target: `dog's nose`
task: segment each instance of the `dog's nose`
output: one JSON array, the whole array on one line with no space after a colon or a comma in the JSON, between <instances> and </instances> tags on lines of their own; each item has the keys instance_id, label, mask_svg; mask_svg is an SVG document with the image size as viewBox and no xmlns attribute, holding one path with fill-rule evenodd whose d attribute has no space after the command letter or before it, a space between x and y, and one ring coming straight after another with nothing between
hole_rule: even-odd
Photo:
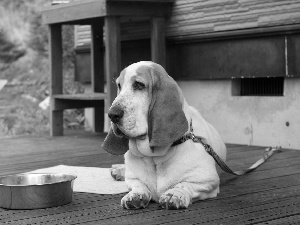
<instances>
[{"instance_id":1,"label":"dog's nose","mask_svg":"<svg viewBox=\"0 0 300 225\"><path fill-rule=\"evenodd\" d=\"M118 106L114 106L116 107L113 107L109 110L108 115L112 122L114 123L118 123L122 118L124 114L124 111Z\"/></svg>"}]
</instances>

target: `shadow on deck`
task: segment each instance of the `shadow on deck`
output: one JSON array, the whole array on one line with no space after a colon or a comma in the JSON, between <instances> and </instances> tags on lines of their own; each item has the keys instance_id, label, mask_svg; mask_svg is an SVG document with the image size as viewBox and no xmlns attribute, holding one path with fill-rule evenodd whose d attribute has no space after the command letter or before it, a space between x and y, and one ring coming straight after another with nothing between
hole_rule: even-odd
<instances>
[{"instance_id":1,"label":"shadow on deck","mask_svg":"<svg viewBox=\"0 0 300 225\"><path fill-rule=\"evenodd\" d=\"M184 210L169 211L160 209L157 203L151 203L147 209L141 210L123 210L120 205L121 195L102 195L74 192L73 202L65 206L38 210L8 210L0 209L0 224L126 224L232 224L300 224L300 151L283 149L283 151L275 154L264 164L255 171L251 173L238 178L224 173L221 174L221 193L217 198L193 203L188 209ZM106 135L84 134L76 135L70 134L62 137L22 137L0 138L0 175L19 173L62 164L76 166L99 167L109 167L113 164L123 162L123 157L110 155L99 148ZM261 157L265 149L261 147L227 144L228 150L228 165L234 170L246 168Z\"/></svg>"}]
</instances>

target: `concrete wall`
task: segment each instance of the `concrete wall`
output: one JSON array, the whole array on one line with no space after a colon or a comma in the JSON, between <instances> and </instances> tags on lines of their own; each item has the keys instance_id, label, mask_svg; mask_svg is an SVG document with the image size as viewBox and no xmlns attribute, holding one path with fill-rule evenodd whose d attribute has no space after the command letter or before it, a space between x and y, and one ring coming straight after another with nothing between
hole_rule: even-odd
<instances>
[{"instance_id":1,"label":"concrete wall","mask_svg":"<svg viewBox=\"0 0 300 225\"><path fill-rule=\"evenodd\" d=\"M179 85L182 89L188 103L198 109L205 119L215 126L226 143L230 143L265 146L281 146L285 148L300 149L300 79L285 79L284 96L280 97L258 97L252 96L248 97L242 96L232 96L231 90L232 88L232 80L195 81L178 81Z\"/></svg>"}]
</instances>

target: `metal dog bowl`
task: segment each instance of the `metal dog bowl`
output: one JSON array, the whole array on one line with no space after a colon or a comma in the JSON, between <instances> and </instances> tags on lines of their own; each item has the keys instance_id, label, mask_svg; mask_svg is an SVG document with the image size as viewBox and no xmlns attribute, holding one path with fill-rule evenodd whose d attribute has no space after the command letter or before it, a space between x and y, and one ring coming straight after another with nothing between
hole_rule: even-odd
<instances>
[{"instance_id":1,"label":"metal dog bowl","mask_svg":"<svg viewBox=\"0 0 300 225\"><path fill-rule=\"evenodd\" d=\"M10 209L30 209L45 208L59 206L72 202L73 186L74 180L76 179L76 175L64 174L40 174L36 173L34 174L20 174L0 177L0 207Z\"/></svg>"}]
</instances>

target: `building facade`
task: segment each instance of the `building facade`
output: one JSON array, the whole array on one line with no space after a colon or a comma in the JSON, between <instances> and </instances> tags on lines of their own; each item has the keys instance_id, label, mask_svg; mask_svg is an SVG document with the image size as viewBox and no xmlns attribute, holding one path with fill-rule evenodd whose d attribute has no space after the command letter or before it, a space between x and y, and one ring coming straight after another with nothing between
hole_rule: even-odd
<instances>
[{"instance_id":1,"label":"building facade","mask_svg":"<svg viewBox=\"0 0 300 225\"><path fill-rule=\"evenodd\" d=\"M212 124L217 128L225 142L250 145L277 146L295 149L300 148L300 1L291 0L175 0L170 17L166 23L167 63L166 70L178 83L182 89L188 103L193 106ZM133 18L122 22L121 30L122 46L122 68L134 62L151 59L150 37L150 23L145 18ZM75 30L76 66L76 78L82 82L89 83L89 56L90 28L86 26L77 26Z\"/></svg>"}]
</instances>

